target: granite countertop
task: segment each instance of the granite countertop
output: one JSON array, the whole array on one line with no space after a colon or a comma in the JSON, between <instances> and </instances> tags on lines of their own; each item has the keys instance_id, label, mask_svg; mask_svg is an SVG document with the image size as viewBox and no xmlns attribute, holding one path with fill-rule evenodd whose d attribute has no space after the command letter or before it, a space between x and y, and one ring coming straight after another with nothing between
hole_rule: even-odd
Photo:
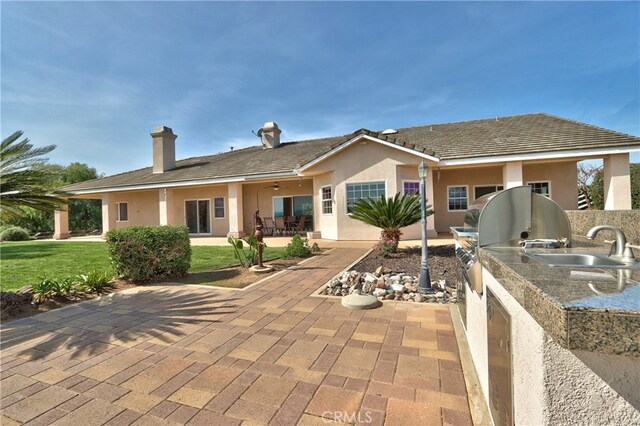
<instances>
[{"instance_id":1,"label":"granite countertop","mask_svg":"<svg viewBox=\"0 0 640 426\"><path fill-rule=\"evenodd\" d=\"M621 354L640 357L640 269L627 270L563 267L550 267L526 256L521 248L481 248L478 253L482 264L496 279L555 340L567 349L585 350L611 354ZM562 252L604 254L609 252L609 248L601 245L595 247L587 241L575 239L573 248L555 250L531 249L527 252Z\"/></svg>"}]
</instances>

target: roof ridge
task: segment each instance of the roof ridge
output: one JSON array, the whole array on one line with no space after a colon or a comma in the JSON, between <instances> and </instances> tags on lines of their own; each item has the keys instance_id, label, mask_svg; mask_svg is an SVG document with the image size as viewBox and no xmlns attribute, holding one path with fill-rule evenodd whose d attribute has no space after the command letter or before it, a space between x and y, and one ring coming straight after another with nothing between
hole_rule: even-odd
<instances>
[{"instance_id":1,"label":"roof ridge","mask_svg":"<svg viewBox=\"0 0 640 426\"><path fill-rule=\"evenodd\" d=\"M227 151L220 152L213 154L202 155L189 157L183 159L177 160L176 161L176 162L180 161L184 161L198 158L213 157L221 155L227 154L244 151L250 149L260 148L260 146L256 145L255 146L251 146L238 149L235 149Z\"/></svg>"},{"instance_id":2,"label":"roof ridge","mask_svg":"<svg viewBox=\"0 0 640 426\"><path fill-rule=\"evenodd\" d=\"M586 126L599 130L601 130L620 135L625 136L629 136L635 138L640 138L640 136L637 136L602 127L587 123L572 119L567 118L544 112L540 112L539 115L543 115L560 120L569 122Z\"/></svg>"},{"instance_id":3,"label":"roof ridge","mask_svg":"<svg viewBox=\"0 0 640 426\"><path fill-rule=\"evenodd\" d=\"M470 123L484 121L495 121L497 117L499 119L503 119L519 117L540 115L545 113L536 112L538 113L530 113L518 114L503 116L495 116L486 118L470 120L464 120L449 122L444 122L421 125L397 128L398 131L403 130L421 128L432 126L437 126L455 124Z\"/></svg>"}]
</instances>

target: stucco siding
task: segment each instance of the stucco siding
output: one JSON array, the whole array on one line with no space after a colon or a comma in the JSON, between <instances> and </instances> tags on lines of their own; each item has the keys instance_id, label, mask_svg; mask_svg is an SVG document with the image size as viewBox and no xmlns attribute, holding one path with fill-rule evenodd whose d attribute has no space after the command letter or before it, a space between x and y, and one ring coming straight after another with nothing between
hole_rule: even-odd
<instances>
[{"instance_id":1,"label":"stucco siding","mask_svg":"<svg viewBox=\"0 0 640 426\"><path fill-rule=\"evenodd\" d=\"M466 185L468 188L468 203L472 203L474 199L474 186L481 185L502 185L503 175L501 166L495 166L491 167L466 168L452 169L444 169L439 172L435 170L433 179L435 190L434 197L435 223L435 227L438 232L450 232L450 226L461 226L464 221L464 211L448 211L448 204L447 191L449 186L459 186Z\"/></svg>"},{"instance_id":2,"label":"stucco siding","mask_svg":"<svg viewBox=\"0 0 640 426\"><path fill-rule=\"evenodd\" d=\"M211 234L214 236L226 236L229 230L229 216L228 191L226 185L218 185L210 186L202 186L187 188L179 188L173 189L172 194L171 211L172 224L181 225L186 225L185 208L185 200L209 200L210 206L210 212ZM225 218L214 218L214 203L213 198L224 197L225 214Z\"/></svg>"},{"instance_id":3,"label":"stucco siding","mask_svg":"<svg viewBox=\"0 0 640 426\"><path fill-rule=\"evenodd\" d=\"M561 206L564 210L576 210L578 202L577 164L575 160L568 162L556 162L532 164L527 164L523 165L523 179L525 184L531 181L551 181L551 198Z\"/></svg>"},{"instance_id":4,"label":"stucco siding","mask_svg":"<svg viewBox=\"0 0 640 426\"><path fill-rule=\"evenodd\" d=\"M157 190L149 191L132 191L111 193L109 196L109 218L110 225L109 229L117 229L133 225L159 225L159 195ZM116 218L117 211L115 203L128 202L128 221L117 221Z\"/></svg>"},{"instance_id":5,"label":"stucco siding","mask_svg":"<svg viewBox=\"0 0 640 426\"><path fill-rule=\"evenodd\" d=\"M334 208L335 221L337 228L337 239L344 240L377 240L380 235L380 229L363 223L351 218L346 212L346 183L385 182L386 192L387 197L393 195L401 189L402 181L397 170L396 166L407 166L407 170L414 168L417 177L417 167L421 160L420 157L389 147L373 142L357 142L346 149L309 169L309 173L314 175L333 172L334 197L336 201ZM404 238L416 238L415 228L419 230L419 226L406 230ZM326 232L322 228L323 238ZM325 224L330 227L331 221Z\"/></svg>"}]
</instances>

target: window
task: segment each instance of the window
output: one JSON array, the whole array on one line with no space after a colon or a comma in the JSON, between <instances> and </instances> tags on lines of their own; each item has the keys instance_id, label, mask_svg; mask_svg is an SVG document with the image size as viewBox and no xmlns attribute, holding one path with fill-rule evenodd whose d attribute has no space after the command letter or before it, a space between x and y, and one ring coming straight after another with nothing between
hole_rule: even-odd
<instances>
[{"instance_id":1,"label":"window","mask_svg":"<svg viewBox=\"0 0 640 426\"><path fill-rule=\"evenodd\" d=\"M550 197L551 193L550 188L550 182L548 181L540 181L536 182L528 182L528 184L532 189L533 192L539 194L549 197Z\"/></svg>"},{"instance_id":2,"label":"window","mask_svg":"<svg viewBox=\"0 0 640 426\"><path fill-rule=\"evenodd\" d=\"M322 211L323 214L333 214L332 186L326 186L321 188Z\"/></svg>"},{"instance_id":3,"label":"window","mask_svg":"<svg viewBox=\"0 0 640 426\"><path fill-rule=\"evenodd\" d=\"M357 200L370 197L370 198L374 199L386 196L385 186L385 182L370 182L366 183L346 183L346 196L347 214L351 213L352 206Z\"/></svg>"},{"instance_id":4,"label":"window","mask_svg":"<svg viewBox=\"0 0 640 426\"><path fill-rule=\"evenodd\" d=\"M465 186L448 186L448 211L456 211L467 210L468 198L468 188L465 184Z\"/></svg>"},{"instance_id":5,"label":"window","mask_svg":"<svg viewBox=\"0 0 640 426\"><path fill-rule=\"evenodd\" d=\"M124 222L128 221L128 203L126 202L119 202L121 203L116 203L117 211L116 221L120 222Z\"/></svg>"},{"instance_id":6,"label":"window","mask_svg":"<svg viewBox=\"0 0 640 426\"><path fill-rule=\"evenodd\" d=\"M225 217L224 202L224 198L222 197L216 197L218 198L214 198L214 218L218 219L223 218Z\"/></svg>"},{"instance_id":7,"label":"window","mask_svg":"<svg viewBox=\"0 0 640 426\"><path fill-rule=\"evenodd\" d=\"M504 189L503 185L480 185L474 187L474 199L478 199L482 196L498 191L500 191Z\"/></svg>"},{"instance_id":8,"label":"window","mask_svg":"<svg viewBox=\"0 0 640 426\"><path fill-rule=\"evenodd\" d=\"M406 196L406 194L413 195L419 195L420 193L420 182L418 181L403 181L403 192Z\"/></svg>"}]
</instances>

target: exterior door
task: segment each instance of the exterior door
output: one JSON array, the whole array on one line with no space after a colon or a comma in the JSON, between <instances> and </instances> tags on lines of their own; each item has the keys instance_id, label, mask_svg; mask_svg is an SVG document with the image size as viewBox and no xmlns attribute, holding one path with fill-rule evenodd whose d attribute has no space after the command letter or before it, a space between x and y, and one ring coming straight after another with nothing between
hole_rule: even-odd
<instances>
[{"instance_id":1,"label":"exterior door","mask_svg":"<svg viewBox=\"0 0 640 426\"><path fill-rule=\"evenodd\" d=\"M211 234L210 209L210 200L189 200L185 202L185 222L190 234Z\"/></svg>"}]
</instances>

